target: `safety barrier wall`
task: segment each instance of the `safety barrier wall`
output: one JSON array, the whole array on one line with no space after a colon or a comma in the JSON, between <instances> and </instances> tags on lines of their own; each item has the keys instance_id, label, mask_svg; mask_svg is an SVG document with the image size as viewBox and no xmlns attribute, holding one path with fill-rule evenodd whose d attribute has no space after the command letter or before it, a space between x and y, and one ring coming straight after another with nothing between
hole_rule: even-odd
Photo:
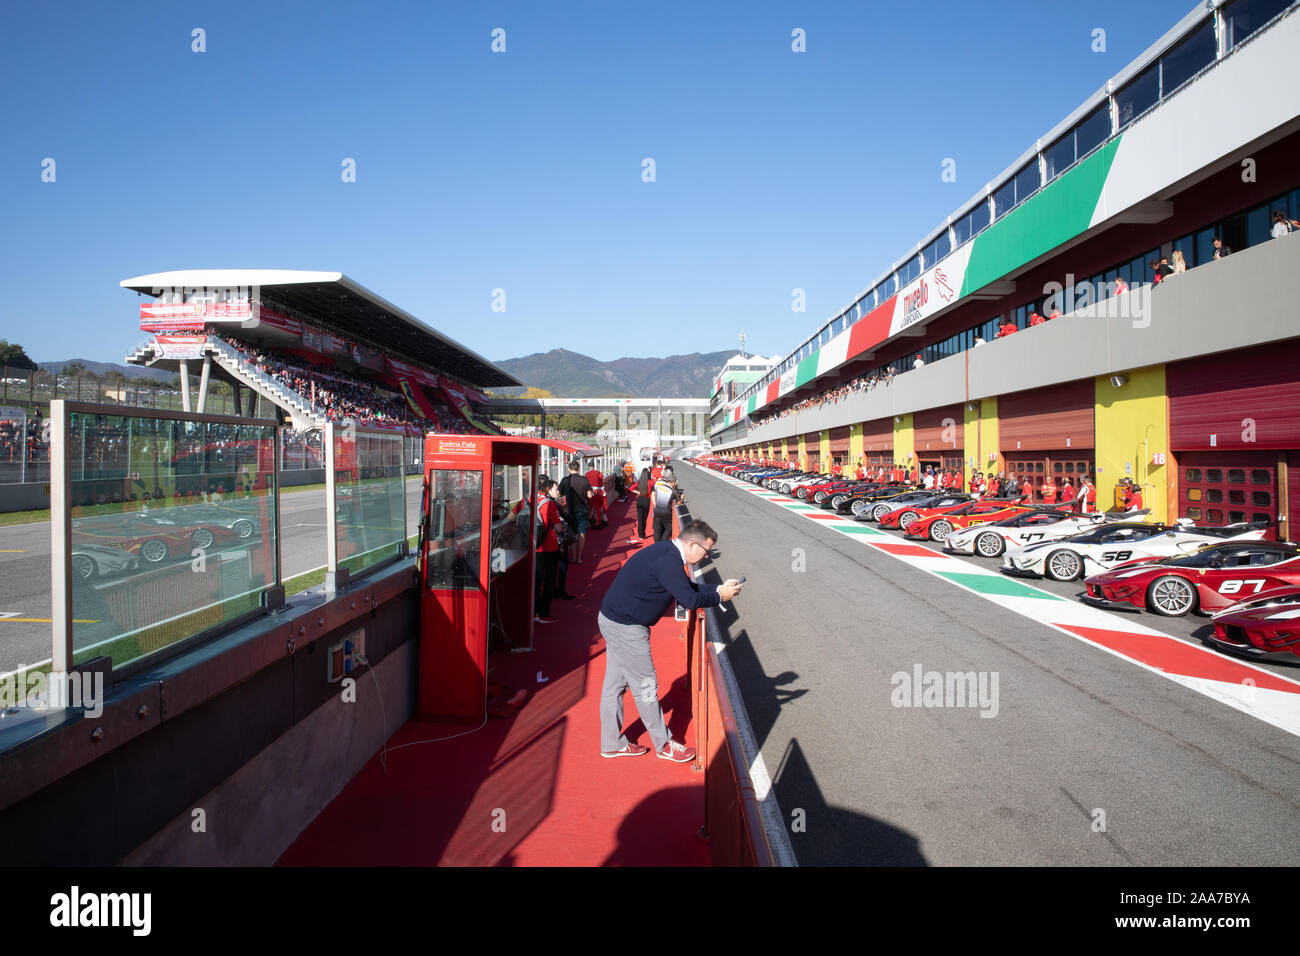
<instances>
[{"instance_id":1,"label":"safety barrier wall","mask_svg":"<svg viewBox=\"0 0 1300 956\"><path fill-rule=\"evenodd\" d=\"M694 769L704 771L705 801L704 821L701 831L709 840L712 861L714 866L775 866L776 862L760 813L736 717L736 709L743 711L743 702L730 699L717 653L707 633L706 616L709 612L702 609L689 614L682 626L688 664L688 686L692 695L692 709L697 735L697 756ZM673 522L674 536L680 532L683 512L680 507L674 510ZM696 567L688 565L689 572L694 578Z\"/></svg>"}]
</instances>

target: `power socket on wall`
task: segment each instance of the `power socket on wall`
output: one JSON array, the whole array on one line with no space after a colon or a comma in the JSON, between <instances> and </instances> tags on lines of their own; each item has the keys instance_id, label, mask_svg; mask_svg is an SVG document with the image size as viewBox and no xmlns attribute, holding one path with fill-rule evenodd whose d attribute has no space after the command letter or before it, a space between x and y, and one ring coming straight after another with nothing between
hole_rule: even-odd
<instances>
[{"instance_id":1,"label":"power socket on wall","mask_svg":"<svg viewBox=\"0 0 1300 956\"><path fill-rule=\"evenodd\" d=\"M353 672L358 658L365 658L365 627L352 632L329 645L326 657L327 667L327 682L336 683Z\"/></svg>"}]
</instances>

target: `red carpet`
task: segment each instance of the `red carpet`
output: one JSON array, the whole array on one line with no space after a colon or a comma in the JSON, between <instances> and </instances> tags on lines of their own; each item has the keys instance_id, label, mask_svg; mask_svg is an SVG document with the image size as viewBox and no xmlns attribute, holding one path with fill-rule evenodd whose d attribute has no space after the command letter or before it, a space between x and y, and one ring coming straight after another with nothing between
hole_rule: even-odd
<instances>
[{"instance_id":1,"label":"red carpet","mask_svg":"<svg viewBox=\"0 0 1300 956\"><path fill-rule=\"evenodd\" d=\"M604 645L595 622L600 602L623 561L639 546L626 543L634 532L635 509L630 498L626 505L612 504L609 527L588 533L583 565L570 565L567 587L579 600L553 602L554 625L535 625L534 653L493 655L489 681L529 690L530 698L510 719L491 719L482 727L410 721L390 739L386 775L377 754L281 857L278 865L449 866L701 866L710 864L708 844L697 835L704 813L703 773L648 755L607 760L599 755L599 694L604 675ZM681 626L669 616L652 629L651 641L666 719L674 738L695 745ZM628 739L649 745L630 694L625 700ZM403 744L462 733L460 737L393 750Z\"/></svg>"}]
</instances>

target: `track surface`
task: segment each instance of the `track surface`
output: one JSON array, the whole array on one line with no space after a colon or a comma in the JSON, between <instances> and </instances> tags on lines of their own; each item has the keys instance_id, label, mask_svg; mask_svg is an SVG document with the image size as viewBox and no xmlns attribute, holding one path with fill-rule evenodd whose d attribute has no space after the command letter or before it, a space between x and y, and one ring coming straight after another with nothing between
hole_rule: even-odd
<instances>
[{"instance_id":1,"label":"track surface","mask_svg":"<svg viewBox=\"0 0 1300 956\"><path fill-rule=\"evenodd\" d=\"M0 674L50 657L51 628L47 620L51 612L50 585L50 527L48 522L0 527ZM287 491L282 496L281 543L284 578L324 565L326 561L326 493L324 489L300 492ZM419 507L419 478L406 482L406 497L408 533L415 533Z\"/></svg>"},{"instance_id":2,"label":"track surface","mask_svg":"<svg viewBox=\"0 0 1300 956\"><path fill-rule=\"evenodd\" d=\"M747 576L745 592L721 618L746 707L801 864L1000 865L1295 865L1300 856L1300 738L914 568L719 479L684 467L680 476L692 515L710 523L721 537L707 578ZM992 707L897 707L895 673L913 674L918 664L923 671L998 674L996 717ZM1204 617L1169 624L1141 614L1142 622L1179 637L1205 627ZM1072 597L1080 587L1033 581ZM1270 670L1295 680L1300 670L1275 666Z\"/></svg>"}]
</instances>

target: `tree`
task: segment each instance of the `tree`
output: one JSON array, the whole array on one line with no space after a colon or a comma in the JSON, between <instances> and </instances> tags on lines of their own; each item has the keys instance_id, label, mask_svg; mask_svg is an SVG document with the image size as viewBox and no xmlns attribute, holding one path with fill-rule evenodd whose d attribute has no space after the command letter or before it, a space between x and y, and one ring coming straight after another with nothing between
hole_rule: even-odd
<instances>
[{"instance_id":1,"label":"tree","mask_svg":"<svg viewBox=\"0 0 1300 956\"><path fill-rule=\"evenodd\" d=\"M550 398L555 397L552 392L540 388L529 386L520 397L527 399L533 399Z\"/></svg>"},{"instance_id":2,"label":"tree","mask_svg":"<svg viewBox=\"0 0 1300 956\"><path fill-rule=\"evenodd\" d=\"M0 366L18 369L36 370L38 366L25 352L24 348L18 343L10 343L6 340L0 338Z\"/></svg>"}]
</instances>

